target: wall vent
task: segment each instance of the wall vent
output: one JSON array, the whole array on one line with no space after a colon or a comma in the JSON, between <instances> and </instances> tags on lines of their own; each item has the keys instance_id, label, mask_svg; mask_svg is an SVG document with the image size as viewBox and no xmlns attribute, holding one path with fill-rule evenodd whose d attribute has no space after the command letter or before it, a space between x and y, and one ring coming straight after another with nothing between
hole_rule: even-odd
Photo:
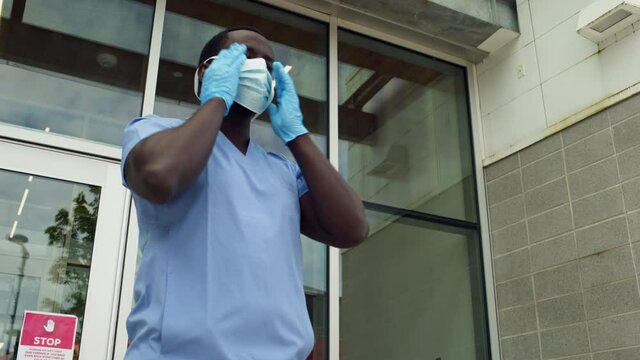
<instances>
[{"instance_id":1,"label":"wall vent","mask_svg":"<svg viewBox=\"0 0 640 360\"><path fill-rule=\"evenodd\" d=\"M580 11L578 22L578 32L584 37L597 43L601 43L613 37L617 34L623 32L627 33L629 28L636 22L640 20L640 0L599 0Z\"/></svg>"}]
</instances>

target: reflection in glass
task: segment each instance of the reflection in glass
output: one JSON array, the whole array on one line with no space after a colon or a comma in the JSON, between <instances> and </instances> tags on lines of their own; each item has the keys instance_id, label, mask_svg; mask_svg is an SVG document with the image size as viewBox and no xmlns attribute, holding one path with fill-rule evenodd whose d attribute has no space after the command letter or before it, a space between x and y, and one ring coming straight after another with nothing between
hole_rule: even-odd
<instances>
[{"instance_id":1,"label":"reflection in glass","mask_svg":"<svg viewBox=\"0 0 640 360\"><path fill-rule=\"evenodd\" d=\"M199 103L193 92L193 77L202 47L214 35L226 28L241 26L255 26L273 44L276 60L292 67L289 73L295 81L305 119L305 126L310 130L312 138L319 148L326 153L327 143L326 139L328 114L327 109L327 25L250 1L208 1L198 0L187 2L179 0L168 0L164 24L156 99L153 112L160 116L187 119L197 108ZM326 279L327 249L325 245L302 237L304 282L308 309L316 336L316 344L310 359L317 360L326 359L327 318ZM266 150L284 154L292 160L292 155L272 131L267 114L263 113L252 123L251 138Z\"/></svg>"},{"instance_id":2,"label":"reflection in glass","mask_svg":"<svg viewBox=\"0 0 640 360\"><path fill-rule=\"evenodd\" d=\"M342 268L340 310L341 358L349 360L380 359L438 359L483 360L488 358L482 274L480 259L471 145L464 69L438 60L346 31L338 31L339 166L341 174L364 200L370 231L369 237L362 245L342 252L341 261ZM437 215L439 222L454 223L463 228L434 224L432 215Z\"/></svg>"},{"instance_id":3,"label":"reflection in glass","mask_svg":"<svg viewBox=\"0 0 640 360\"><path fill-rule=\"evenodd\" d=\"M109 0L86 0L81 2L70 0L31 0L27 1L3 0L0 21L0 117L1 122L37 130L71 136L114 145L120 145L124 126L132 118L139 114L142 102L142 95L153 13L153 4L148 2Z\"/></svg>"},{"instance_id":4,"label":"reflection in glass","mask_svg":"<svg viewBox=\"0 0 640 360\"><path fill-rule=\"evenodd\" d=\"M346 31L340 31L338 41L340 169L342 174L365 201L476 222L475 196L464 69L429 57L395 47Z\"/></svg>"},{"instance_id":5,"label":"reflection in glass","mask_svg":"<svg viewBox=\"0 0 640 360\"><path fill-rule=\"evenodd\" d=\"M386 224L373 234L361 246L342 252L342 293L340 305L340 329L342 358L349 360L382 359L450 359L465 360L488 359L487 355L482 284L482 278L477 268L478 249L479 243L474 231L437 227L423 221L402 217L390 217L383 213L368 211L368 219Z\"/></svg>"},{"instance_id":6,"label":"reflection in glass","mask_svg":"<svg viewBox=\"0 0 640 360\"><path fill-rule=\"evenodd\" d=\"M0 344L0 354L9 358L14 354L25 310L42 311L76 315L79 319L75 359L77 359L82 329L100 195L100 187L73 183L0 170L0 250Z\"/></svg>"}]
</instances>

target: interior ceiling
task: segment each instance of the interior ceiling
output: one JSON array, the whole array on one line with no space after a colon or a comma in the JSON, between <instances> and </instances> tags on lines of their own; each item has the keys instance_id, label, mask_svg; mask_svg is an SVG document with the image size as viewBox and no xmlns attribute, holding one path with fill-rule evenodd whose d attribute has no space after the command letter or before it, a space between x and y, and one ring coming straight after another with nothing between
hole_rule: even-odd
<instances>
[{"instance_id":1,"label":"interior ceiling","mask_svg":"<svg viewBox=\"0 0 640 360\"><path fill-rule=\"evenodd\" d=\"M25 0L15 0L10 19L0 19L0 57L9 60L122 88L142 92L146 74L147 56L142 54L29 25L22 22ZM406 80L418 86L428 86L440 73L415 64L383 56L367 49L339 42L338 55L340 61L374 71L372 76L359 87L339 108L341 139L362 143L383 124L377 115L362 110L365 104L393 78ZM221 5L205 0L168 1L167 10L178 14L224 27L236 26L241 22L260 28L270 40L317 54L326 55L325 41L317 34L260 17L251 13ZM176 77L175 74L193 74L195 67L161 59L159 66L157 94L162 97L188 103L196 103L191 76ZM301 106L305 116L305 123L312 132L326 135L327 104L313 99L301 97ZM106 53L115 55L118 65L108 68L100 66L96 60L97 55ZM138 0L152 5L153 0Z\"/></svg>"}]
</instances>

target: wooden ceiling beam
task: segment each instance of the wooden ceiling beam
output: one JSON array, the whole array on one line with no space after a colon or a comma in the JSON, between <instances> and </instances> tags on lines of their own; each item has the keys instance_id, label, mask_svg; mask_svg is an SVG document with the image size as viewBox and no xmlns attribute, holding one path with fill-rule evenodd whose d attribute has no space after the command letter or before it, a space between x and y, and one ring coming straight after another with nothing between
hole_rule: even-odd
<instances>
[{"instance_id":1,"label":"wooden ceiling beam","mask_svg":"<svg viewBox=\"0 0 640 360\"><path fill-rule=\"evenodd\" d=\"M355 90L352 94L342 105L353 109L362 110L365 105L387 84L394 78L392 76L378 73L373 73L360 87Z\"/></svg>"},{"instance_id":2,"label":"wooden ceiling beam","mask_svg":"<svg viewBox=\"0 0 640 360\"><path fill-rule=\"evenodd\" d=\"M22 22L26 5L26 0L14 0L12 5L10 18L14 21L21 22Z\"/></svg>"}]
</instances>

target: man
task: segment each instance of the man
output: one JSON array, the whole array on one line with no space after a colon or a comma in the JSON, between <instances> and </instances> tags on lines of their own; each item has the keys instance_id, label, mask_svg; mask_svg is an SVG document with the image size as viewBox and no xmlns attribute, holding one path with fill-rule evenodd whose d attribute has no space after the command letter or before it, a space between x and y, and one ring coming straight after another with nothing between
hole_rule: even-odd
<instances>
[{"instance_id":1,"label":"man","mask_svg":"<svg viewBox=\"0 0 640 360\"><path fill-rule=\"evenodd\" d=\"M127 323L131 343L126 360L164 359L271 360L305 359L313 347L313 334L306 308L303 289L300 233L329 245L343 248L358 245L367 235L368 229L361 201L314 145L305 127L293 81L280 63L274 62L274 52L268 40L253 28L236 28L219 33L202 50L196 79L201 101L199 109L187 121L149 116L133 120L125 130L123 145L123 182L133 191L137 209L142 257L135 285L135 303ZM292 152L298 165L277 154L267 153L250 139L250 123L267 105L273 130ZM273 95L272 74L275 79L275 100L271 103Z\"/></svg>"}]
</instances>

